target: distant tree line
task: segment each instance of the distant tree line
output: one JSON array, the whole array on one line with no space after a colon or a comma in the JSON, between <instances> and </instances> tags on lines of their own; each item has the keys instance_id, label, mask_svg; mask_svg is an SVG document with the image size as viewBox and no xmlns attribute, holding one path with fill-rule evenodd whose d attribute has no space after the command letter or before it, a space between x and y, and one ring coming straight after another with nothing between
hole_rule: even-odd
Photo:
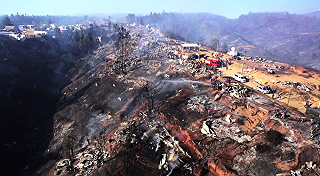
<instances>
[{"instance_id":1,"label":"distant tree line","mask_svg":"<svg viewBox=\"0 0 320 176\"><path fill-rule=\"evenodd\" d=\"M59 25L63 25L76 24L81 22L85 20L86 18L87 17L79 16L64 16L44 15L31 15L21 14L17 13L16 15L11 14L10 16L6 15L0 16L1 19L5 19L4 18L8 19L15 25L26 25L28 24L33 25L39 27L43 26L45 24L55 23ZM2 25L4 25L3 22Z\"/></svg>"},{"instance_id":2,"label":"distant tree line","mask_svg":"<svg viewBox=\"0 0 320 176\"><path fill-rule=\"evenodd\" d=\"M2 19L2 23L0 23L4 26L13 26L14 24L8 16L6 16Z\"/></svg>"}]
</instances>

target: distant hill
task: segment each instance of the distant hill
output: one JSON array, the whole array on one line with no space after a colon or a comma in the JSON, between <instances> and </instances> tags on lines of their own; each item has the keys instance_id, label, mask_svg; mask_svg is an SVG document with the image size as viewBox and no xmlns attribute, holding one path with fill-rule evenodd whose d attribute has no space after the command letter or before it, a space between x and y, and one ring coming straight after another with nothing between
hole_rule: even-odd
<instances>
[{"instance_id":1,"label":"distant hill","mask_svg":"<svg viewBox=\"0 0 320 176\"><path fill-rule=\"evenodd\" d=\"M316 11L314 12L309 13L303 15L306 15L304 16L315 17L320 18L320 11Z\"/></svg>"},{"instance_id":2,"label":"distant hill","mask_svg":"<svg viewBox=\"0 0 320 176\"><path fill-rule=\"evenodd\" d=\"M225 45L229 48L234 45L240 52L246 52L248 56L254 56L258 55L267 59L275 60L288 63L292 63L314 68L320 70L320 18L317 17L318 12L303 15L291 14L286 12L266 13L250 13L246 15L242 15L236 19L229 19L222 16L206 13L152 13L149 15L137 18L137 22L154 26L159 28L166 33L173 33L187 41L200 43L210 46L212 45L212 39L217 37L220 41L220 46Z\"/></svg>"}]
</instances>

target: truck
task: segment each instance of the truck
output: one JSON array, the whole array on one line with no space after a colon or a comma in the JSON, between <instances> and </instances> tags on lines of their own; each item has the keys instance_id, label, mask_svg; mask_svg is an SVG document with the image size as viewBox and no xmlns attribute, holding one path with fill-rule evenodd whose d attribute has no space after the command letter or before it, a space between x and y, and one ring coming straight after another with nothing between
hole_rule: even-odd
<instances>
[{"instance_id":1,"label":"truck","mask_svg":"<svg viewBox=\"0 0 320 176\"><path fill-rule=\"evenodd\" d=\"M220 66L220 61L215 59L205 58L201 58L200 61L206 65L218 67Z\"/></svg>"},{"instance_id":2,"label":"truck","mask_svg":"<svg viewBox=\"0 0 320 176\"><path fill-rule=\"evenodd\" d=\"M233 76L234 79L242 83L243 83L247 82L247 78L239 73L235 73Z\"/></svg>"}]
</instances>

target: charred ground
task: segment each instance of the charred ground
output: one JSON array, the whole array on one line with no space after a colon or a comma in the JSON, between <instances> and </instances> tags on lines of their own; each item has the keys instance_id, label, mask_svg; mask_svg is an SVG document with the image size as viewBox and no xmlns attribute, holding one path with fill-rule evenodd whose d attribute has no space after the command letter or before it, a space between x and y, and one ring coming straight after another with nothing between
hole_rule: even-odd
<instances>
[{"instance_id":1,"label":"charred ground","mask_svg":"<svg viewBox=\"0 0 320 176\"><path fill-rule=\"evenodd\" d=\"M153 40L151 36L131 35L129 41L139 41L143 36L150 42L143 47L147 49L136 54L115 51L113 42L100 47L92 53L74 62L74 66L68 72L70 83L55 95L61 95L56 108L42 102L47 98L41 98L41 105L30 91L25 92L18 89L20 94L8 94L12 97L33 98L26 110L41 108L46 112L51 112L45 120L40 116L34 119L40 121L39 127L30 121L30 130L44 128L40 137L30 132L23 140L26 147L32 145L31 141L37 137L41 142L45 141L43 148L34 151L28 148L14 148L19 142L7 142L5 147L11 147L11 154L6 157L15 156L13 151L26 151L19 157L30 156L20 161L22 166L32 163L33 157L37 162L29 172L28 167L20 167L19 173L38 175L223 175L274 175L299 170L305 175L319 172L319 148L309 134L309 122L300 122L301 114L293 109L285 109L275 101L256 92L251 92L248 88L228 77L221 76L219 70L195 69L189 67L190 59L178 55L173 59L168 57L172 49L178 50L177 45L167 46L167 43L159 43ZM10 112L20 112L17 103ZM56 103L56 96L51 96L50 104ZM138 27L132 27L131 32L144 30ZM42 166L35 172L31 173L37 164ZM210 85L210 79L215 79L215 85ZM17 173L12 168L8 175ZM37 96L50 94L37 92ZM286 110L286 118L280 118ZM9 134L12 128L5 128ZM26 116L18 116L21 121ZM21 158L13 157L13 162Z\"/></svg>"},{"instance_id":2,"label":"charred ground","mask_svg":"<svg viewBox=\"0 0 320 176\"><path fill-rule=\"evenodd\" d=\"M52 38L45 37L37 39L29 39L23 42L13 40L4 38L1 39L0 62L1 71L0 76L0 100L1 104L0 108L1 124L1 154L6 160L2 166L6 171L5 173L9 175L19 175L33 171L44 162L44 158L42 154L46 149L53 134L53 115L56 111L56 105L60 98L60 90L69 83L68 69L73 65L74 58L65 50L61 48L58 41Z\"/></svg>"},{"instance_id":3,"label":"charred ground","mask_svg":"<svg viewBox=\"0 0 320 176\"><path fill-rule=\"evenodd\" d=\"M44 156L55 156L37 171L37 175L183 175L275 175L279 173L285 173L305 167L305 163L312 161L310 170L302 170L304 174L319 173L318 168L312 164L319 162L317 154L309 159L304 157L310 151L318 153L319 147L313 143L308 133L308 125L296 123L301 114L293 110L287 110L287 115L284 120L273 114L273 109L279 109L279 113L283 113L283 108L277 103L255 92L251 95L258 98L250 98L240 97L231 99L229 94L225 94L217 87L209 84L210 78L215 77L219 83L225 84L229 93L234 89L245 91L243 95L250 93L243 86L227 77L221 77L213 70L191 73L187 59L168 59L165 54L170 48L154 43L150 47L160 48L157 53L146 53L130 59L124 60L126 70L118 69L119 63L113 52L111 44L102 47L76 64L73 74L72 83L62 90L64 96L61 100L59 110L54 116L54 136ZM149 59L151 54L156 54L155 59ZM251 115L252 108L256 111L255 115ZM169 65L176 65L172 69Z\"/></svg>"}]
</instances>

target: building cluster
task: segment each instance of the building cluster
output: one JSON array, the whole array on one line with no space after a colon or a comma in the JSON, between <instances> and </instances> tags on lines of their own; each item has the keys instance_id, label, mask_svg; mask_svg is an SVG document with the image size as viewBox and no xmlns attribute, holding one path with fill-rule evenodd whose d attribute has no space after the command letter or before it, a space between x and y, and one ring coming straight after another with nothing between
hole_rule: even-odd
<instances>
[{"instance_id":1,"label":"building cluster","mask_svg":"<svg viewBox=\"0 0 320 176\"><path fill-rule=\"evenodd\" d=\"M51 23L53 24L47 25L49 24L45 24L41 27L38 27L34 25L29 24L25 25L10 26L6 26L2 29L0 29L0 36L4 36L15 40L19 40L23 42L26 38L39 38L46 35L50 36L54 38L55 38L56 32L60 32L62 34L67 34L71 29L78 30L85 29L89 26L85 24L67 25L58 25Z\"/></svg>"}]
</instances>

